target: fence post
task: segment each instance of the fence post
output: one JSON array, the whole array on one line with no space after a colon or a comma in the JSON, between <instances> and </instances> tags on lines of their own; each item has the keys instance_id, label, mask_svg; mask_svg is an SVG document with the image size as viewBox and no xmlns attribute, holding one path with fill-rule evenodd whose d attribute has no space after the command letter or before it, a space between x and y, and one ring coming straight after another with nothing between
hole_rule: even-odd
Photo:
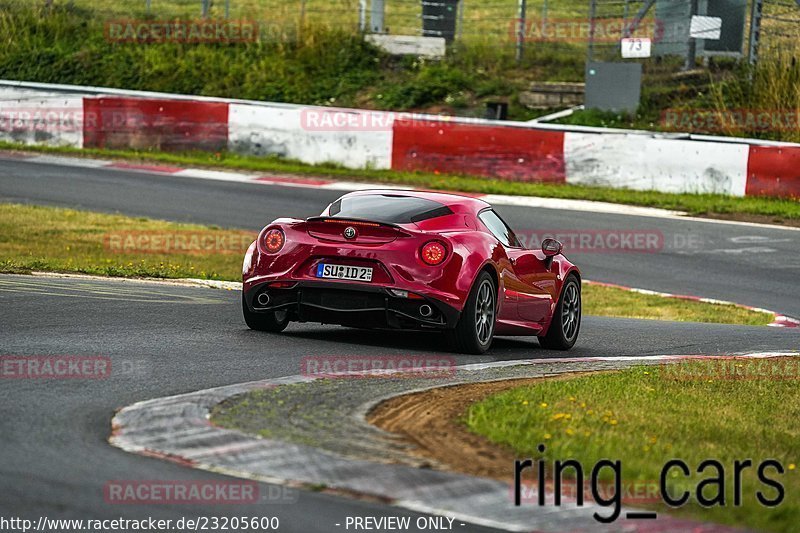
<instances>
[{"instance_id":1,"label":"fence post","mask_svg":"<svg viewBox=\"0 0 800 533\"><path fill-rule=\"evenodd\" d=\"M225 0L225 18L228 19L230 18L230 0Z\"/></svg>"},{"instance_id":2,"label":"fence post","mask_svg":"<svg viewBox=\"0 0 800 533\"><path fill-rule=\"evenodd\" d=\"M757 66L759 48L761 33L761 23L763 8L763 0L752 0L752 6L750 27L748 56L749 64L753 67Z\"/></svg>"},{"instance_id":3,"label":"fence post","mask_svg":"<svg viewBox=\"0 0 800 533\"><path fill-rule=\"evenodd\" d=\"M366 31L366 0L359 0L358 13L358 21L359 19L358 25L359 31L363 33Z\"/></svg>"},{"instance_id":4,"label":"fence post","mask_svg":"<svg viewBox=\"0 0 800 533\"><path fill-rule=\"evenodd\" d=\"M202 0L202 18L207 18L209 14L210 4L210 0Z\"/></svg>"},{"instance_id":5,"label":"fence post","mask_svg":"<svg viewBox=\"0 0 800 533\"><path fill-rule=\"evenodd\" d=\"M687 50L687 54L684 66L684 70L692 70L696 65L696 41L698 40L690 36L689 38ZM698 10L698 0L691 0L690 5L690 19L696 15Z\"/></svg>"},{"instance_id":6,"label":"fence post","mask_svg":"<svg viewBox=\"0 0 800 533\"><path fill-rule=\"evenodd\" d=\"M462 40L464 19L465 7L466 0L460 0L458 4L458 21L457 26L456 35L455 39L459 42Z\"/></svg>"},{"instance_id":7,"label":"fence post","mask_svg":"<svg viewBox=\"0 0 800 533\"><path fill-rule=\"evenodd\" d=\"M371 5L370 24L372 33L385 33L385 24L384 19L385 15L384 0L372 0Z\"/></svg>"},{"instance_id":8,"label":"fence post","mask_svg":"<svg viewBox=\"0 0 800 533\"><path fill-rule=\"evenodd\" d=\"M589 40L587 50L587 63L592 62L594 57L595 24L596 12L596 0L590 0L590 6L589 21L590 25L589 34Z\"/></svg>"},{"instance_id":9,"label":"fence post","mask_svg":"<svg viewBox=\"0 0 800 533\"><path fill-rule=\"evenodd\" d=\"M150 15L151 9L151 0L146 0L146 14L149 15Z\"/></svg>"},{"instance_id":10,"label":"fence post","mask_svg":"<svg viewBox=\"0 0 800 533\"><path fill-rule=\"evenodd\" d=\"M302 0L301 2L299 18L298 27L298 40L301 40L304 30L305 21L306 7L306 0Z\"/></svg>"},{"instance_id":11,"label":"fence post","mask_svg":"<svg viewBox=\"0 0 800 533\"><path fill-rule=\"evenodd\" d=\"M524 54L524 45L526 33L526 22L527 0L519 0L519 8L518 25L516 49L516 60L518 63L522 61Z\"/></svg>"},{"instance_id":12,"label":"fence post","mask_svg":"<svg viewBox=\"0 0 800 533\"><path fill-rule=\"evenodd\" d=\"M543 31L545 31L547 25L548 13L548 0L543 0L542 13L541 27L543 28Z\"/></svg>"}]
</instances>

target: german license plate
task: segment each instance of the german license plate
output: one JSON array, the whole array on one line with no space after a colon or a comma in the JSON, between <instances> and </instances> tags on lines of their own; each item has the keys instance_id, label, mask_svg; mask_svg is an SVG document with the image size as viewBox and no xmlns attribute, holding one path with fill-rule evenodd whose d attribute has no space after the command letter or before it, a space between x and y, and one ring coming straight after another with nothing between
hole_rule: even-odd
<instances>
[{"instance_id":1,"label":"german license plate","mask_svg":"<svg viewBox=\"0 0 800 533\"><path fill-rule=\"evenodd\" d=\"M371 282L373 273L373 268L367 267L362 267L326 264L320 264L317 266L316 277L320 278L337 279L357 281Z\"/></svg>"}]
</instances>

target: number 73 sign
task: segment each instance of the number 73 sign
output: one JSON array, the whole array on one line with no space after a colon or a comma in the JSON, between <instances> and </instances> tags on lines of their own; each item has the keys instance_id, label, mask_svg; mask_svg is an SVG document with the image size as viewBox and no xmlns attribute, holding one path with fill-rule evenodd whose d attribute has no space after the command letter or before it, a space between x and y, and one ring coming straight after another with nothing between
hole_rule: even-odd
<instances>
[{"instance_id":1,"label":"number 73 sign","mask_svg":"<svg viewBox=\"0 0 800 533\"><path fill-rule=\"evenodd\" d=\"M623 58L647 58L651 56L651 40L648 38L623 38L621 41L621 52Z\"/></svg>"}]
</instances>

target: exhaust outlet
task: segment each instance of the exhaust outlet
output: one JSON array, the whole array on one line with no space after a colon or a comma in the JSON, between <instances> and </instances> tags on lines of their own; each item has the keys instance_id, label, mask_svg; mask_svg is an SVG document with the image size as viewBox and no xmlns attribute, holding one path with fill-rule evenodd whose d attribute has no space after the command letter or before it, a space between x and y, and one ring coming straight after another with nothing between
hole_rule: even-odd
<instances>
[{"instance_id":1,"label":"exhaust outlet","mask_svg":"<svg viewBox=\"0 0 800 533\"><path fill-rule=\"evenodd\" d=\"M419 314L424 317L430 317L433 313L433 312L432 308L428 305L421 305L419 309Z\"/></svg>"},{"instance_id":2,"label":"exhaust outlet","mask_svg":"<svg viewBox=\"0 0 800 533\"><path fill-rule=\"evenodd\" d=\"M260 306L265 307L269 305L270 299L269 295L265 293L262 293L257 296L257 301Z\"/></svg>"}]
</instances>

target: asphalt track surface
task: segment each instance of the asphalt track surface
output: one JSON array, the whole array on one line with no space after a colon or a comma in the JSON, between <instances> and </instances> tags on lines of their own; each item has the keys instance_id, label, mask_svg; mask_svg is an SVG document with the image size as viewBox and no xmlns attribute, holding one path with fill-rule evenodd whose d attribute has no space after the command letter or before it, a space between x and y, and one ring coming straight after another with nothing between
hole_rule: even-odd
<instances>
[{"instance_id":1,"label":"asphalt track surface","mask_svg":"<svg viewBox=\"0 0 800 533\"><path fill-rule=\"evenodd\" d=\"M687 294L727 300L769 309L792 316L800 316L800 231L716 223L521 207L499 206L498 210L515 230L529 241L547 231L556 233L601 231L638 232L655 235L659 242L656 253L620 253L604 252L570 253L569 257L581 267L585 278L666 292ZM326 205L343 193L338 191L204 180L108 169L77 168L4 159L0 155L0 201L20 202L62 206L256 230L280 216L305 217L319 214Z\"/></svg>"},{"instance_id":2,"label":"asphalt track surface","mask_svg":"<svg viewBox=\"0 0 800 533\"><path fill-rule=\"evenodd\" d=\"M338 531L346 516L415 516L410 512L328 494L300 490L296 503L227 506L111 504L104 502L103 487L112 480L217 480L225 478L156 459L127 454L106 444L114 409L142 400L241 382L301 373L301 358L311 355L396 355L441 353L439 336L368 332L328 326L292 324L282 336L248 331L241 321L238 292L85 280L0 276L0 355L100 355L112 358L112 376L101 380L0 380L0 517L94 518L170 518L206 516L279 516L282 531L313 532ZM679 253L670 249L657 254L575 254L587 278L661 290L728 299L800 316L796 278L800 264L796 232L728 225L502 207L501 211L514 226L553 229L656 229L667 235L698 234L707 241L702 250L761 248L760 252ZM316 215L338 192L206 181L106 170L81 169L0 161L0 199L255 229L278 216ZM612 356L792 350L800 347L800 330L611 319L585 317L579 342L569 356ZM540 349L534 338L500 339L487 356L458 358L464 363L564 356ZM482 531L465 525L457 531Z\"/></svg>"}]
</instances>

